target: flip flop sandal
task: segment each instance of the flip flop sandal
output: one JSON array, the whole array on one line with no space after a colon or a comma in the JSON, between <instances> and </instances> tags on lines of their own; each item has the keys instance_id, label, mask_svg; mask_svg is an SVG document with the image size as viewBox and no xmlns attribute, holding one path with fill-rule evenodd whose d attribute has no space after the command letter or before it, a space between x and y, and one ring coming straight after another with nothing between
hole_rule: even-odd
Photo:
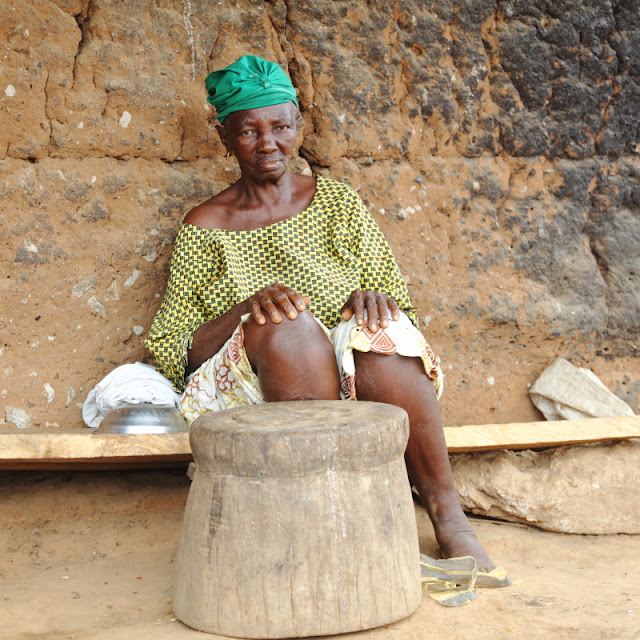
<instances>
[{"instance_id":1,"label":"flip flop sandal","mask_svg":"<svg viewBox=\"0 0 640 640\"><path fill-rule=\"evenodd\" d=\"M490 572L479 572L474 558L470 556L438 560L420 553L420 564L422 584L432 598L444 606L459 606L475 599L477 595L476 587L503 587L512 584L503 568L498 567Z\"/></svg>"}]
</instances>

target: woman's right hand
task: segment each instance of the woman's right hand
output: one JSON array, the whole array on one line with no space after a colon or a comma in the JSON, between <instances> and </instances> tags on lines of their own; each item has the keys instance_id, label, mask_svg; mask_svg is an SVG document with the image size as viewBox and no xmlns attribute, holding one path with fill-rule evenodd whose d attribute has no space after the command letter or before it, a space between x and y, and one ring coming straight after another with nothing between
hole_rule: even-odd
<instances>
[{"instance_id":1,"label":"woman's right hand","mask_svg":"<svg viewBox=\"0 0 640 640\"><path fill-rule=\"evenodd\" d=\"M293 320L297 317L299 313L304 311L310 302L310 298L300 295L293 289L280 283L274 283L257 292L252 296L248 300L252 317L258 324L263 325L269 320L276 324L282 322L284 314L288 319Z\"/></svg>"}]
</instances>

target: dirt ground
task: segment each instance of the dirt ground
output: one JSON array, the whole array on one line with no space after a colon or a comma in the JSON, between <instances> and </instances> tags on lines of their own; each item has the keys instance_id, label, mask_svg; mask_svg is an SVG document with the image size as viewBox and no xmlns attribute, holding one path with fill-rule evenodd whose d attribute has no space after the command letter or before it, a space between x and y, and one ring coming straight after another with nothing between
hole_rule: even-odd
<instances>
[{"instance_id":1,"label":"dirt ground","mask_svg":"<svg viewBox=\"0 0 640 640\"><path fill-rule=\"evenodd\" d=\"M207 637L177 622L172 611L172 567L189 483L183 469L166 470L102 472L0 472L0 639L5 640L130 640L144 638L171 640ZM425 595L419 609L409 618L379 629L352 634L351 638L394 639L528 639L633 640L640 637L640 536L588 536L551 533L521 525L473 519L474 527L496 561L504 566L517 584L506 589L480 590L477 600L457 609L444 608ZM432 530L424 510L417 508L421 551L434 556L436 547Z\"/></svg>"}]
</instances>

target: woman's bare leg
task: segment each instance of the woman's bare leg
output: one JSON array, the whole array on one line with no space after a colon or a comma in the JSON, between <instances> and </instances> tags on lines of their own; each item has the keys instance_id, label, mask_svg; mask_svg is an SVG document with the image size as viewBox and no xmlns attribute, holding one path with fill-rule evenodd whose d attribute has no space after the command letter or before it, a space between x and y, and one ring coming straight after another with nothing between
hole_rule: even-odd
<instances>
[{"instance_id":1,"label":"woman's bare leg","mask_svg":"<svg viewBox=\"0 0 640 640\"><path fill-rule=\"evenodd\" d=\"M295 320L284 319L278 325L268 320L266 324L260 326L251 317L244 323L245 347L250 362L258 377L264 399L268 402L277 401L323 399L339 400L339 375L333 347L319 325L308 312L301 312Z\"/></svg>"},{"instance_id":2,"label":"woman's bare leg","mask_svg":"<svg viewBox=\"0 0 640 640\"><path fill-rule=\"evenodd\" d=\"M417 358L354 351L356 367L356 392L359 400L379 401L402 407L409 414L410 434L405 456L410 479L417 490L434 526L437 540L443 557L455 557L469 555L475 557L480 570L491 570L495 566L476 536L460 505L454 482L443 432L441 418L433 385L425 373L421 360Z\"/></svg>"}]
</instances>

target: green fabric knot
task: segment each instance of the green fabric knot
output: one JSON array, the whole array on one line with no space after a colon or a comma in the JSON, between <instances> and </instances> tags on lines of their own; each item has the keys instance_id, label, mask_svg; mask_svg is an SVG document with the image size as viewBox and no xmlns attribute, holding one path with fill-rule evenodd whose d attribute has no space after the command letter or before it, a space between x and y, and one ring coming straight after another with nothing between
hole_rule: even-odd
<instances>
[{"instance_id":1,"label":"green fabric knot","mask_svg":"<svg viewBox=\"0 0 640 640\"><path fill-rule=\"evenodd\" d=\"M210 73L205 80L205 84L208 94L207 101L215 107L218 120L222 125L229 114L238 111L285 103L291 101L297 106L296 92L288 76L278 64L264 60L256 56L246 55L227 67Z\"/></svg>"}]
</instances>

